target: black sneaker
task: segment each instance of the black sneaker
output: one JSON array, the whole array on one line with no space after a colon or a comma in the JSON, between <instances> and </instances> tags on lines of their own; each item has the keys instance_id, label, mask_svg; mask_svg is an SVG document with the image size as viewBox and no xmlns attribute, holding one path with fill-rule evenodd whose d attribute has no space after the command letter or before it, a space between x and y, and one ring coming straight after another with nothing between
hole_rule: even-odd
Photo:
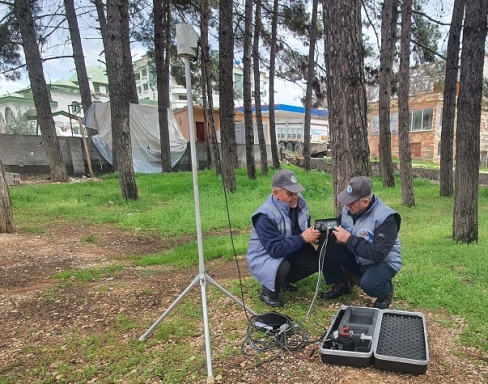
<instances>
[{"instance_id":1,"label":"black sneaker","mask_svg":"<svg viewBox=\"0 0 488 384\"><path fill-rule=\"evenodd\" d=\"M298 287L295 285L289 282L285 282L282 287L282 289L283 291L296 292L298 291Z\"/></svg>"},{"instance_id":2,"label":"black sneaker","mask_svg":"<svg viewBox=\"0 0 488 384\"><path fill-rule=\"evenodd\" d=\"M392 301L393 291L391 291L387 297L385 299L381 300L376 299L376 300L374 303L374 308L382 309L386 309L390 307Z\"/></svg>"},{"instance_id":3,"label":"black sneaker","mask_svg":"<svg viewBox=\"0 0 488 384\"><path fill-rule=\"evenodd\" d=\"M263 293L262 292L259 296L259 299L265 303L267 305L271 307L282 307L283 305L283 301L278 298L272 298L267 295Z\"/></svg>"},{"instance_id":4,"label":"black sneaker","mask_svg":"<svg viewBox=\"0 0 488 384\"><path fill-rule=\"evenodd\" d=\"M331 290L324 292L321 294L321 298L325 300L330 300L338 298L343 295L346 294L350 293L351 289L351 284L347 281L343 282L337 283L333 285Z\"/></svg>"}]
</instances>

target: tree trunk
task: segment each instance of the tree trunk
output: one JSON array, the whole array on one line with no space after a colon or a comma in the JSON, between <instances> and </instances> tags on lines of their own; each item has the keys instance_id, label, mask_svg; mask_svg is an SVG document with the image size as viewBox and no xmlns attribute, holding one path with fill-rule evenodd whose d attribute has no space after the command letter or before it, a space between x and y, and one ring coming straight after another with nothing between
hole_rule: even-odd
<instances>
[{"instance_id":1,"label":"tree trunk","mask_svg":"<svg viewBox=\"0 0 488 384\"><path fill-rule=\"evenodd\" d=\"M399 84L398 110L399 112L399 130L398 128L399 142L400 170L402 189L402 203L409 207L414 206L415 204L410 146L409 133L409 108L408 104L409 96L409 74L410 52L411 28L412 0L404 0L402 4L401 41L400 55Z\"/></svg>"},{"instance_id":2,"label":"tree trunk","mask_svg":"<svg viewBox=\"0 0 488 384\"><path fill-rule=\"evenodd\" d=\"M398 17L398 0L385 0L383 3L382 15L381 38L380 68L379 77L379 115L380 137L380 167L383 186L386 188L395 186L393 167L391 146L390 113L391 87L393 59L395 48L397 19Z\"/></svg>"},{"instance_id":3,"label":"tree trunk","mask_svg":"<svg viewBox=\"0 0 488 384\"><path fill-rule=\"evenodd\" d=\"M315 74L315 50L317 31L317 16L318 0L313 0L312 11L312 16L310 28L310 40L308 61L307 80L307 85L305 101L304 131L304 147L303 151L304 163L304 170L311 170L310 137L311 114L312 104L312 87Z\"/></svg>"},{"instance_id":4,"label":"tree trunk","mask_svg":"<svg viewBox=\"0 0 488 384\"><path fill-rule=\"evenodd\" d=\"M122 28L120 37L122 40L122 57L124 65L123 67L126 92L126 96L128 99L129 103L139 104L139 101L133 66L130 42L129 10L129 1L127 0L118 3L121 5L119 10L122 20Z\"/></svg>"},{"instance_id":5,"label":"tree trunk","mask_svg":"<svg viewBox=\"0 0 488 384\"><path fill-rule=\"evenodd\" d=\"M16 231L16 227L13 218L13 213L9 191L7 183L5 179L5 173L3 164L0 158L0 233L12 233Z\"/></svg>"},{"instance_id":6,"label":"tree trunk","mask_svg":"<svg viewBox=\"0 0 488 384\"><path fill-rule=\"evenodd\" d=\"M259 45L261 29L261 0L256 0L255 21L253 48L253 63L255 91L254 97L255 101L255 112L259 145L261 161L261 172L264 176L268 174L268 163L266 145L262 118L261 103L260 64L259 55Z\"/></svg>"},{"instance_id":7,"label":"tree trunk","mask_svg":"<svg viewBox=\"0 0 488 384\"><path fill-rule=\"evenodd\" d=\"M243 87L245 127L246 149L246 162L248 178L252 180L256 179L256 171L254 153L254 137L252 113L252 100L251 67L252 35L252 16L253 0L245 0L245 20L244 43L244 55L243 62L244 66L243 73L243 77L244 87Z\"/></svg>"},{"instance_id":8,"label":"tree trunk","mask_svg":"<svg viewBox=\"0 0 488 384\"><path fill-rule=\"evenodd\" d=\"M84 57L78 22L73 0L64 0L67 21L69 26L69 29L73 52L74 61L76 70L84 114L86 114L92 103L91 94L88 78Z\"/></svg>"},{"instance_id":9,"label":"tree trunk","mask_svg":"<svg viewBox=\"0 0 488 384\"><path fill-rule=\"evenodd\" d=\"M465 21L463 31L460 77L460 91L458 99L458 112L456 136L456 158L453 221L453 239L465 243L478 242L478 199L479 177L480 147L480 134L482 87L484 56L484 46L487 33L487 22L488 0L466 1Z\"/></svg>"},{"instance_id":10,"label":"tree trunk","mask_svg":"<svg viewBox=\"0 0 488 384\"><path fill-rule=\"evenodd\" d=\"M99 22L100 32L102 39L103 45L104 47L108 45L108 39L107 22L105 12L105 6L102 0L94 0L94 3L96 8L98 20ZM110 78L109 70L109 66L105 62L107 74L108 79L109 78ZM105 51L105 55L106 57L106 53Z\"/></svg>"},{"instance_id":11,"label":"tree trunk","mask_svg":"<svg viewBox=\"0 0 488 384\"><path fill-rule=\"evenodd\" d=\"M207 105L204 104L205 118L208 125L208 137L210 137L207 152L207 158L210 158L209 167L215 164L217 176L222 174L221 166L219 145L217 139L217 135L215 123L212 89L212 81L209 69L210 51L208 41L208 36L209 4L208 0L201 0L201 31L200 42L202 49L201 63L202 71L202 78L205 86L201 88L206 92L206 99Z\"/></svg>"},{"instance_id":12,"label":"tree trunk","mask_svg":"<svg viewBox=\"0 0 488 384\"><path fill-rule=\"evenodd\" d=\"M444 90L440 152L440 196L452 196L453 192L453 149L454 127L456 108L457 86L459 62L459 55L461 32L466 0L455 0L454 4L447 49L446 68Z\"/></svg>"},{"instance_id":13,"label":"tree trunk","mask_svg":"<svg viewBox=\"0 0 488 384\"><path fill-rule=\"evenodd\" d=\"M208 44L208 30L209 8L209 4L208 0L200 0L200 32L201 30L200 42L201 49L206 53L202 53L200 62L202 77L202 103L204 115L205 144L207 157L207 166L210 170L215 163L215 157L212 144L212 133L210 123L210 112L208 104L206 79L207 79L206 73L207 71L206 67L207 65L205 58L209 51Z\"/></svg>"},{"instance_id":14,"label":"tree trunk","mask_svg":"<svg viewBox=\"0 0 488 384\"><path fill-rule=\"evenodd\" d=\"M31 13L29 0L15 0L14 7L22 38L22 43L35 106L37 114L37 119L41 130L41 134L50 168L52 182L68 182L68 176L58 139L50 105L51 100L44 76L41 56L39 50L37 43L36 26Z\"/></svg>"},{"instance_id":15,"label":"tree trunk","mask_svg":"<svg viewBox=\"0 0 488 384\"><path fill-rule=\"evenodd\" d=\"M235 176L236 160L236 147L235 134L234 111L234 97L233 82L233 52L234 48L233 27L233 4L232 0L221 0L219 4L219 16L220 21L219 28L219 80L220 102L220 119L221 139L222 161L222 174L225 187L232 193L236 191L236 180Z\"/></svg>"},{"instance_id":16,"label":"tree trunk","mask_svg":"<svg viewBox=\"0 0 488 384\"><path fill-rule=\"evenodd\" d=\"M274 87L276 51L277 33L278 10L279 4L278 0L274 0L273 4L272 25L272 30L270 54L269 75L269 130L270 136L273 167L276 169L280 169L280 160L278 151L276 129L275 124L274 101Z\"/></svg>"},{"instance_id":17,"label":"tree trunk","mask_svg":"<svg viewBox=\"0 0 488 384\"><path fill-rule=\"evenodd\" d=\"M102 39L103 47L109 47L109 42L107 25L106 12L106 8L102 0L94 0L95 5L100 28L100 32ZM108 54L106 48L104 48L105 62L107 77L110 80L112 77L111 72L110 74L111 66L107 64L107 60ZM112 166L114 171L118 171L118 166L116 157L113 152L112 161ZM110 83L109 88L110 90Z\"/></svg>"},{"instance_id":18,"label":"tree trunk","mask_svg":"<svg viewBox=\"0 0 488 384\"><path fill-rule=\"evenodd\" d=\"M125 7L123 3L128 0L107 0L107 44L105 50L109 79L109 87L111 99L110 104L112 125L113 159L117 163L119 176L119 184L123 199L138 200L138 193L133 166L132 150L129 126L129 115L130 105L126 87L131 87L126 82L123 44L124 40L121 36L124 30L123 10Z\"/></svg>"},{"instance_id":19,"label":"tree trunk","mask_svg":"<svg viewBox=\"0 0 488 384\"><path fill-rule=\"evenodd\" d=\"M167 34L171 31L171 24L170 1L153 0L154 24L155 68L156 72L158 96L158 110L162 171L165 172L172 172L170 143L169 130L168 111L170 107L169 92L169 83L170 79L169 72L169 66L171 46L171 41Z\"/></svg>"},{"instance_id":20,"label":"tree trunk","mask_svg":"<svg viewBox=\"0 0 488 384\"><path fill-rule=\"evenodd\" d=\"M351 177L359 175L370 176L369 151L367 136L367 111L364 74L361 21L361 4L359 0L350 1L345 0L330 2L324 2L324 21L326 42L325 59L327 74L327 94L329 110L329 125L332 156L332 171L335 197L346 186ZM339 214L341 210L340 204L336 201L336 213Z\"/></svg>"}]
</instances>

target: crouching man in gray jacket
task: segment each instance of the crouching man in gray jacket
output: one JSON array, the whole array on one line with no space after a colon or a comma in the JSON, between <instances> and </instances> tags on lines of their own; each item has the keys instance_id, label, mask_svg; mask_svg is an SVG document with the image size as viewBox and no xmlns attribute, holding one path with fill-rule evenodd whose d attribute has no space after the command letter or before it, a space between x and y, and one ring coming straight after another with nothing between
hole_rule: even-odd
<instances>
[{"instance_id":1,"label":"crouching man in gray jacket","mask_svg":"<svg viewBox=\"0 0 488 384\"><path fill-rule=\"evenodd\" d=\"M312 244L317 244L321 232L310 226L310 216L308 206L301 193L306 189L298 181L295 174L288 170L281 170L275 174L272 180L272 193L252 216L252 232L249 242L247 254L247 262L252 275L260 282L262 286L259 298L266 304L272 307L280 307L284 304L278 296L281 290L296 291L297 287L293 283L318 272L318 253Z\"/></svg>"},{"instance_id":2,"label":"crouching man in gray jacket","mask_svg":"<svg viewBox=\"0 0 488 384\"><path fill-rule=\"evenodd\" d=\"M373 306L380 309L388 308L391 304L393 293L393 284L392 279L402 267L401 249L399 235L401 220L400 215L372 193L372 182L369 177L360 176L351 178L346 189L339 194L337 199L343 206L342 213L338 220L339 226L332 231L338 240L327 244L323 272L327 284L332 285L331 290L322 293L321 297L326 300L332 300L350 292L351 288L350 284L345 278L344 269L356 275L361 276L360 288L368 295L377 298Z\"/></svg>"}]
</instances>

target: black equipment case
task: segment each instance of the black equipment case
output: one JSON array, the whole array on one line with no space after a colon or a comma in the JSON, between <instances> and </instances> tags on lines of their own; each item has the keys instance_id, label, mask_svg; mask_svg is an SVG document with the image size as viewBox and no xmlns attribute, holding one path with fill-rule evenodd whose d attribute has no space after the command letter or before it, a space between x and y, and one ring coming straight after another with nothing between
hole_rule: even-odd
<instances>
[{"instance_id":1,"label":"black equipment case","mask_svg":"<svg viewBox=\"0 0 488 384\"><path fill-rule=\"evenodd\" d=\"M343 306L339 310L325 336L320 349L322 362L327 363L364 367L374 364L376 368L392 371L414 374L424 374L427 369L429 357L425 319L422 313L393 310L380 310L375 308Z\"/></svg>"}]
</instances>

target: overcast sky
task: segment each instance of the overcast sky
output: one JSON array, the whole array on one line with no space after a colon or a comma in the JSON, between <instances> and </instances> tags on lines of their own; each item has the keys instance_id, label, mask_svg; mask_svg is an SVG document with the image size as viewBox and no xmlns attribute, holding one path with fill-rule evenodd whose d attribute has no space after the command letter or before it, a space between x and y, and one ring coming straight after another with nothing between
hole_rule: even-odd
<instances>
[{"instance_id":1,"label":"overcast sky","mask_svg":"<svg viewBox=\"0 0 488 384\"><path fill-rule=\"evenodd\" d=\"M101 53L103 48L96 29L88 22L83 25L81 19L79 19L82 38L85 56L86 65L103 65L104 57ZM301 86L277 79L275 81L275 104L286 104L300 106L300 99L304 94L305 83L303 81ZM69 79L75 72L75 66L73 60L69 59L50 60L44 63L44 70L47 83L62 79ZM426 9L431 17L438 19L441 18L446 22L450 21L452 5L452 0L429 0ZM14 92L18 90L29 86L28 74L24 72L22 80L16 82L0 81L0 94L5 94L8 92ZM52 54L63 55L69 55L72 49L63 44L56 44L60 41L66 41L66 37L62 36L58 36L57 42L55 38L48 48ZM135 60L139 58L145 53L146 49L140 46L132 46L132 53ZM443 39L438 46L442 50L447 45L447 41ZM370 32L371 43L377 41L374 33ZM443 34L447 33L447 27L444 27ZM307 50L302 52L307 55Z\"/></svg>"}]
</instances>

